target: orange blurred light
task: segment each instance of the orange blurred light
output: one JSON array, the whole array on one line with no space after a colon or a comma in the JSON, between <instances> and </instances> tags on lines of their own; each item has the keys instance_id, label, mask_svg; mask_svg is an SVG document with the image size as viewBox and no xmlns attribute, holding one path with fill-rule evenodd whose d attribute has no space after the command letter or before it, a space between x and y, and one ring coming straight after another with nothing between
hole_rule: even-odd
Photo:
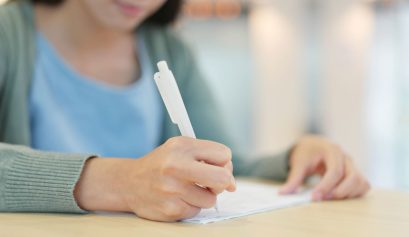
<instances>
[{"instance_id":1,"label":"orange blurred light","mask_svg":"<svg viewBox=\"0 0 409 237\"><path fill-rule=\"evenodd\" d=\"M237 0L190 0L185 3L183 10L184 14L189 17L203 19L214 18L214 17L222 19L231 19L240 16L242 9L241 1Z\"/></svg>"},{"instance_id":2,"label":"orange blurred light","mask_svg":"<svg viewBox=\"0 0 409 237\"><path fill-rule=\"evenodd\" d=\"M220 18L227 19L235 18L239 16L240 16L242 8L241 4L239 1L235 0L217 0L215 3L215 15Z\"/></svg>"}]
</instances>

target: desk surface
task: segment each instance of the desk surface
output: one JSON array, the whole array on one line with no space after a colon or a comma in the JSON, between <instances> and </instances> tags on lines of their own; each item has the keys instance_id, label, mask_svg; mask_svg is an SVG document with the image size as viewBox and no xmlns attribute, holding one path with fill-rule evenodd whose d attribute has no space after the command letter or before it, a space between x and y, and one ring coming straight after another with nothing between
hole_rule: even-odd
<instances>
[{"instance_id":1,"label":"desk surface","mask_svg":"<svg viewBox=\"0 0 409 237\"><path fill-rule=\"evenodd\" d=\"M343 201L316 203L254 215L237 219L205 225L199 225L180 223L161 223L143 220L131 215L97 215L93 214L83 215L35 214L0 214L0 236L4 237L21 236L39 237L56 236L74 236L78 237L85 236L95 236L99 237L112 236L168 236L172 237L201 236L209 237L214 236L254 236L333 236L368 236L372 237L379 236L409 236L409 193L378 190L374 190L363 199Z\"/></svg>"}]
</instances>

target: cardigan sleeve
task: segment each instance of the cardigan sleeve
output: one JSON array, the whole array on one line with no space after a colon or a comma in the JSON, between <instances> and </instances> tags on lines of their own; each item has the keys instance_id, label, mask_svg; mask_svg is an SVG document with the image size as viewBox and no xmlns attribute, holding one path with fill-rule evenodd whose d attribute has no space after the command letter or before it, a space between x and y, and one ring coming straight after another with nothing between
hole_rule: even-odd
<instances>
[{"instance_id":1,"label":"cardigan sleeve","mask_svg":"<svg viewBox=\"0 0 409 237\"><path fill-rule=\"evenodd\" d=\"M0 21L0 92L1 94L1 89L5 79L6 71L6 58L4 46L5 39L4 39L5 37L3 36L4 32L2 30L2 24Z\"/></svg>"},{"instance_id":2,"label":"cardigan sleeve","mask_svg":"<svg viewBox=\"0 0 409 237\"><path fill-rule=\"evenodd\" d=\"M181 89L181 93L187 108L189 115L198 138L216 141L224 144L228 146L232 149L234 170L235 175L244 176L249 176L279 180L281 181L287 178L288 170L288 166L287 162L290 151L290 148L278 154L262 157L245 157L235 145L233 140L225 129L225 121L209 86L202 76L200 71L189 48L176 36L173 36L171 32L168 40L172 43L171 54L178 59L173 61L173 67Z\"/></svg>"},{"instance_id":3,"label":"cardigan sleeve","mask_svg":"<svg viewBox=\"0 0 409 237\"><path fill-rule=\"evenodd\" d=\"M74 197L74 188L79 179L85 163L93 155L81 154L68 154L38 151L23 146L0 143L0 212L53 212L76 213L86 213L77 204Z\"/></svg>"}]
</instances>

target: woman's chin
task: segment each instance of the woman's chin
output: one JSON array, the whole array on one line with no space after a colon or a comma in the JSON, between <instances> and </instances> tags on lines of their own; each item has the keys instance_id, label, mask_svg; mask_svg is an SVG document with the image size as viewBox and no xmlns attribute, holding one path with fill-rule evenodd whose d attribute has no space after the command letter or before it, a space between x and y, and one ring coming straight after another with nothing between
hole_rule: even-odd
<instances>
[{"instance_id":1,"label":"woman's chin","mask_svg":"<svg viewBox=\"0 0 409 237\"><path fill-rule=\"evenodd\" d=\"M105 23L106 27L116 31L127 32L129 32L135 30L141 24L143 20L142 19L132 20L126 20L122 19L120 20L112 21Z\"/></svg>"}]
</instances>

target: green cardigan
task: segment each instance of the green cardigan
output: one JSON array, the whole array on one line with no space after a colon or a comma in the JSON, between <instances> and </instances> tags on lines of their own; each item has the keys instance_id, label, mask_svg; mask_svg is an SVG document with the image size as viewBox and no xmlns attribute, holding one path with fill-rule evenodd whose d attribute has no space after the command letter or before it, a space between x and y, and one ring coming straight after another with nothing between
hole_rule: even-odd
<instances>
[{"instance_id":1,"label":"green cardigan","mask_svg":"<svg viewBox=\"0 0 409 237\"><path fill-rule=\"evenodd\" d=\"M0 211L9 212L60 212L83 213L76 203L73 195L73 191L82 171L85 161L95 154L72 154L38 151L30 148L30 129L28 103L28 98L35 60L35 28L33 17L32 5L26 1L14 1L0 7ZM216 102L206 82L202 77L189 50L181 40L169 29L146 25L142 28L145 32L145 39L152 65L161 60L167 60L177 80L194 128L198 138L217 141L232 147L235 175L254 176L273 179L284 179L287 174L287 151L279 155L255 159L246 160L237 155L234 148L225 132L222 120L216 115L220 115ZM166 115L163 122L162 142L171 137L179 135L177 128Z\"/></svg>"}]
</instances>

